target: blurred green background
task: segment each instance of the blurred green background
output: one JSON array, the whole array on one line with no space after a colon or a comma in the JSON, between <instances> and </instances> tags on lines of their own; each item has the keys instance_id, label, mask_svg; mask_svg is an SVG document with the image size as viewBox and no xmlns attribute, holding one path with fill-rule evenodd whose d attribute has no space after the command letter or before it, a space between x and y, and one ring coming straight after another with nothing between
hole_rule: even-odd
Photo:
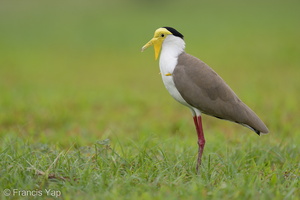
<instances>
[{"instance_id":1,"label":"blurred green background","mask_svg":"<svg viewBox=\"0 0 300 200\"><path fill-rule=\"evenodd\" d=\"M150 39L157 28L164 26L171 26L179 30L185 37L187 52L201 59L217 71L241 98L247 104L264 120L271 132L270 137L282 140L287 136L299 137L299 128L298 124L300 91L299 67L300 61L300 23L299 1L202 1L122 1L118 0L106 1L87 1L74 0L70 1L0 1L0 136L14 135L30 140L67 145L76 142L83 144L91 143L97 139L113 136L135 138L156 134L170 136L176 133L181 137L190 137L194 139L194 129L189 111L171 98L163 86L159 73L158 64L154 59L153 49L148 49L145 53L140 52L141 47ZM217 132L228 135L232 134L237 135L248 130L226 122L205 117L204 124L207 133Z\"/></svg>"},{"instance_id":2,"label":"blurred green background","mask_svg":"<svg viewBox=\"0 0 300 200\"><path fill-rule=\"evenodd\" d=\"M299 125L300 73L300 2L296 0L278 1L240 1L236 0L222 1L172 1L102 0L32 1L0 0L0 157L0 199L5 197L1 194L8 189L56 189L62 192L62 199L272 199L295 199L299 198L300 129ZM232 88L243 101L257 113L269 128L270 134L259 137L248 129L235 124L203 115L203 122L206 144L200 176L195 173L195 167L197 150L196 135L190 111L172 99L164 87L159 74L158 62L154 60L154 53L151 47L145 53L140 52L142 46L151 39L155 30L163 26L173 26L185 36L187 52L201 59L214 69ZM52 197L45 195L39 199Z\"/></svg>"}]
</instances>

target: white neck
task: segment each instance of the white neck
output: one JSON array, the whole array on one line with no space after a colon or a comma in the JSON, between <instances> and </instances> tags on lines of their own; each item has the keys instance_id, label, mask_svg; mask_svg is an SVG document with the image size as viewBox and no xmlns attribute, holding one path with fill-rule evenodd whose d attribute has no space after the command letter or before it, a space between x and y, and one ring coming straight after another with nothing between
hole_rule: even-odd
<instances>
[{"instance_id":1,"label":"white neck","mask_svg":"<svg viewBox=\"0 0 300 200\"><path fill-rule=\"evenodd\" d=\"M172 74L178 62L178 56L183 52L185 47L185 43L184 40L178 37L172 35L168 35L165 39L162 45L162 51L161 51L159 63L161 76L165 86L171 95L171 96L184 105L189 106L190 108L190 106L182 97L178 91L175 85Z\"/></svg>"},{"instance_id":2,"label":"white neck","mask_svg":"<svg viewBox=\"0 0 300 200\"><path fill-rule=\"evenodd\" d=\"M170 56L174 57L178 57L178 55L179 55L183 52L185 48L185 44L184 40L178 37L172 35L168 35L163 42L162 47L162 49L161 56L167 54Z\"/></svg>"},{"instance_id":3,"label":"white neck","mask_svg":"<svg viewBox=\"0 0 300 200\"><path fill-rule=\"evenodd\" d=\"M172 35L168 35L163 42L159 62L161 73L167 74L165 73L172 73L174 69L177 64L177 60L179 55L183 52L185 48L185 44L184 40L178 37Z\"/></svg>"}]
</instances>

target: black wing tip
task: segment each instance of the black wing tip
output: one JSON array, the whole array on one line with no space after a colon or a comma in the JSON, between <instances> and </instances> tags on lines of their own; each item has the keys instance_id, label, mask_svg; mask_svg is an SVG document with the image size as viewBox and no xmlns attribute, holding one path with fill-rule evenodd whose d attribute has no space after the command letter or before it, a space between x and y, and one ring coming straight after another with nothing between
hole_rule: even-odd
<instances>
[{"instance_id":1,"label":"black wing tip","mask_svg":"<svg viewBox=\"0 0 300 200\"><path fill-rule=\"evenodd\" d=\"M253 128L254 127L249 127L259 136L261 136L261 131L258 130Z\"/></svg>"},{"instance_id":2,"label":"black wing tip","mask_svg":"<svg viewBox=\"0 0 300 200\"><path fill-rule=\"evenodd\" d=\"M263 134L268 134L269 132L268 128L267 130L260 131L255 129L252 129L260 136L261 134L265 135Z\"/></svg>"},{"instance_id":3,"label":"black wing tip","mask_svg":"<svg viewBox=\"0 0 300 200\"><path fill-rule=\"evenodd\" d=\"M250 129L255 132L258 136L261 136L261 133L265 133L265 134L269 132L269 130L268 130L265 132L260 131L248 125L241 123L240 123L236 121L233 121L236 123L244 126ZM224 118L214 115L213 117L217 117L216 118L224 120Z\"/></svg>"}]
</instances>

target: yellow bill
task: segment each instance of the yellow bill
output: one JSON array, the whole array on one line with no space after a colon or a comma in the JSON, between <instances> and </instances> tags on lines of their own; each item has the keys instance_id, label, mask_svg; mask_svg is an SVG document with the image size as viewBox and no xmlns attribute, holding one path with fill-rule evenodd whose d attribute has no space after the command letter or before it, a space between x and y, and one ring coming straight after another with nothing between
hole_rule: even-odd
<instances>
[{"instance_id":1,"label":"yellow bill","mask_svg":"<svg viewBox=\"0 0 300 200\"><path fill-rule=\"evenodd\" d=\"M142 52L149 47L153 45L154 47L155 55L155 59L156 61L158 57L161 49L162 44L162 40L160 40L157 38L152 38L151 40L142 47Z\"/></svg>"},{"instance_id":2,"label":"yellow bill","mask_svg":"<svg viewBox=\"0 0 300 200\"><path fill-rule=\"evenodd\" d=\"M153 45L154 47L155 55L155 59L156 61L158 57L161 50L162 44L164 40L167 35L172 34L167 29L163 28L160 28L156 30L153 38L147 43L143 46L141 51L143 52L144 50Z\"/></svg>"}]
</instances>

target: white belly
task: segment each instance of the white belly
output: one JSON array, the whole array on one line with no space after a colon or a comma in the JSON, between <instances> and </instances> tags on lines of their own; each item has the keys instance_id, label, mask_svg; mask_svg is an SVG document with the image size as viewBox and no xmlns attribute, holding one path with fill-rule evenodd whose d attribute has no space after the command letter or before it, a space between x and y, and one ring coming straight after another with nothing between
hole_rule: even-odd
<instances>
[{"instance_id":1,"label":"white belly","mask_svg":"<svg viewBox=\"0 0 300 200\"><path fill-rule=\"evenodd\" d=\"M175 86L175 84L173 80L173 76L172 75L176 65L177 65L177 57L171 56L167 54L164 53L164 50L161 54L159 65L160 67L160 71L162 78L164 84L166 88L172 97L179 102L184 105L191 107L183 98Z\"/></svg>"},{"instance_id":2,"label":"white belly","mask_svg":"<svg viewBox=\"0 0 300 200\"><path fill-rule=\"evenodd\" d=\"M173 98L182 104L186 106L191 107L183 98L180 94L176 87L175 86L175 82L174 84L173 77L171 76L166 76L164 75L168 73L163 74L162 72L162 79L165 86L168 91Z\"/></svg>"},{"instance_id":3,"label":"white belly","mask_svg":"<svg viewBox=\"0 0 300 200\"><path fill-rule=\"evenodd\" d=\"M175 85L172 74L177 64L178 58L178 57L184 50L184 48L185 44L183 40L172 35L168 35L166 39L164 40L160 57L159 63L160 71L164 85L173 98L182 104L190 108L192 112L193 116L198 116L202 113L197 109L188 104L183 98L175 86Z\"/></svg>"}]
</instances>

